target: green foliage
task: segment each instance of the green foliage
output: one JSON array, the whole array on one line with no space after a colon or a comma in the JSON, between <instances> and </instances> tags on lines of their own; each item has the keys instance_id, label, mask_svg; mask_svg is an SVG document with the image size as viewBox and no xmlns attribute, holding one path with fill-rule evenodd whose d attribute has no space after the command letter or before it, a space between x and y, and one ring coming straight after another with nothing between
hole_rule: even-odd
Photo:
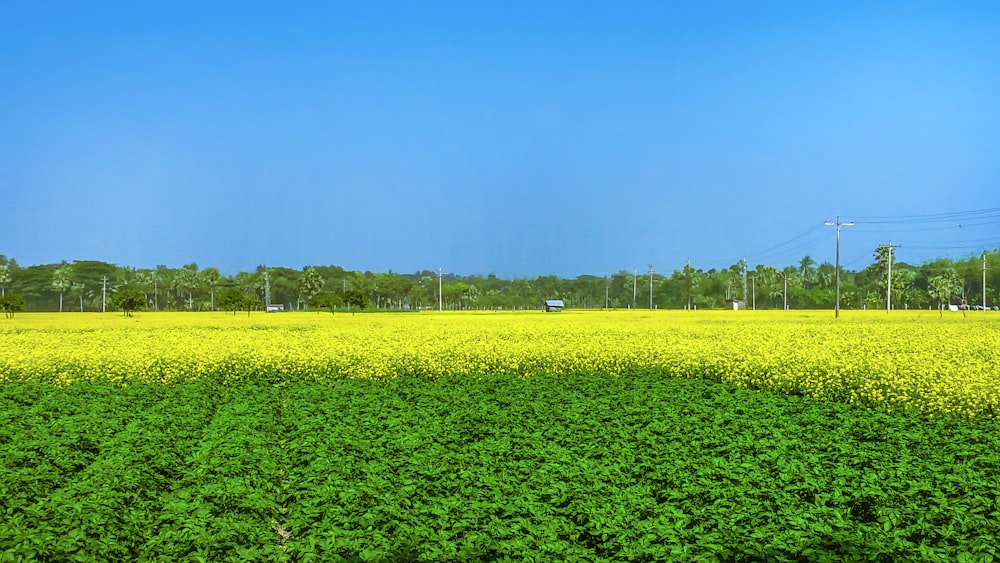
<instances>
[{"instance_id":1,"label":"green foliage","mask_svg":"<svg viewBox=\"0 0 1000 563\"><path fill-rule=\"evenodd\" d=\"M238 311L246 311L249 317L250 312L259 308L259 302L256 297L252 296L237 288L233 287L226 287L218 303L219 307L224 310L233 312L234 316Z\"/></svg>"},{"instance_id":2,"label":"green foliage","mask_svg":"<svg viewBox=\"0 0 1000 563\"><path fill-rule=\"evenodd\" d=\"M339 296L330 292L319 292L313 295L312 295L308 302L308 306L317 309L327 309L331 311L342 306L343 304L343 299Z\"/></svg>"},{"instance_id":3,"label":"green foliage","mask_svg":"<svg viewBox=\"0 0 1000 563\"><path fill-rule=\"evenodd\" d=\"M110 299L111 305L116 308L121 310L125 316L131 316L132 312L136 311L144 307L146 302L144 294L138 288L126 286L113 294Z\"/></svg>"},{"instance_id":4,"label":"green foliage","mask_svg":"<svg viewBox=\"0 0 1000 563\"><path fill-rule=\"evenodd\" d=\"M343 301L349 308L366 309L368 302L364 295L361 291L352 289L347 292L343 300Z\"/></svg>"},{"instance_id":5,"label":"green foliage","mask_svg":"<svg viewBox=\"0 0 1000 563\"><path fill-rule=\"evenodd\" d=\"M320 275L314 267L305 268L299 279L299 289L300 293L307 303L313 306L314 297L318 295L322 290L325 283L324 279Z\"/></svg>"},{"instance_id":6,"label":"green foliage","mask_svg":"<svg viewBox=\"0 0 1000 563\"><path fill-rule=\"evenodd\" d=\"M961 281L954 269L949 268L944 270L939 274L931 278L928 283L928 292L932 298L942 305L950 304L952 298L961 291Z\"/></svg>"},{"instance_id":7,"label":"green foliage","mask_svg":"<svg viewBox=\"0 0 1000 563\"><path fill-rule=\"evenodd\" d=\"M186 302L183 308L191 308L191 303L193 299L193 291L197 288L200 281L197 270L197 265L192 263L176 271L172 281L172 287L178 296L187 296Z\"/></svg>"},{"instance_id":8,"label":"green foliage","mask_svg":"<svg viewBox=\"0 0 1000 563\"><path fill-rule=\"evenodd\" d=\"M217 288L234 287L262 302L266 297L265 273L270 284L270 302L292 308L307 302L324 290L338 296L355 311L362 306L378 309L436 309L440 299L445 309L538 309L544 299L562 299L569 308L602 308L649 307L649 293L658 308L731 308L731 300L756 300L757 309L782 309L786 298L791 309L833 308L836 271L830 262L817 263L806 255L796 265L780 268L764 264L734 264L728 268L703 270L690 263L652 274L652 289L648 272L622 271L606 276L581 275L569 280L550 275L533 278L500 279L495 276L442 274L426 270L409 274L347 271L337 266L311 266L301 271L282 267L262 267L254 272L240 272L228 279L212 266L199 271L197 264L141 270L94 261L39 265L22 268L0 255L0 294L9 289L25 296L29 310L58 311L62 294L73 289L84 309L100 310L103 276L107 276L110 289L130 284L141 288L156 310L186 309L207 303L213 309ZM984 258L989 265L985 282L989 294L1000 285L1000 249L961 260L937 259L915 267L893 259L892 299L895 307L928 308L942 302L929 294L930 280L951 270L957 275L969 301L981 301L983 290L982 267ZM857 272L841 270L842 307L859 308L866 303L883 307L886 293L888 249L880 246L872 264ZM748 272L744 289L744 267Z\"/></svg>"},{"instance_id":9,"label":"green foliage","mask_svg":"<svg viewBox=\"0 0 1000 563\"><path fill-rule=\"evenodd\" d=\"M21 294L7 293L0 297L0 310L4 310L5 318L14 318L15 313L23 311L25 308L25 300Z\"/></svg>"},{"instance_id":10,"label":"green foliage","mask_svg":"<svg viewBox=\"0 0 1000 563\"><path fill-rule=\"evenodd\" d=\"M13 276L11 264L4 262L0 263L0 288L5 294L6 287L10 284L13 279Z\"/></svg>"},{"instance_id":11,"label":"green foliage","mask_svg":"<svg viewBox=\"0 0 1000 563\"><path fill-rule=\"evenodd\" d=\"M987 561L998 557L1000 436L995 422L880 413L811 399L754 392L714 383L639 373L623 377L600 376L345 380L331 386L273 374L229 384L208 380L171 385L77 383L65 388L32 381L0 385L0 560L125 560L480 561L497 560L660 561L664 560L787 561L894 560Z\"/></svg>"}]
</instances>

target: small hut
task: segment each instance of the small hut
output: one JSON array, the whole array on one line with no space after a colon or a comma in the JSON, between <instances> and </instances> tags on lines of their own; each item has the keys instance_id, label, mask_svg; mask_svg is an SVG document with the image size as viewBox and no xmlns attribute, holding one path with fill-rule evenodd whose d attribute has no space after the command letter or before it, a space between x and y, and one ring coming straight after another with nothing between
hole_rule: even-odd
<instances>
[{"instance_id":1,"label":"small hut","mask_svg":"<svg viewBox=\"0 0 1000 563\"><path fill-rule=\"evenodd\" d=\"M555 312L562 311L565 307L563 300L545 300L544 304L544 308L545 312Z\"/></svg>"}]
</instances>

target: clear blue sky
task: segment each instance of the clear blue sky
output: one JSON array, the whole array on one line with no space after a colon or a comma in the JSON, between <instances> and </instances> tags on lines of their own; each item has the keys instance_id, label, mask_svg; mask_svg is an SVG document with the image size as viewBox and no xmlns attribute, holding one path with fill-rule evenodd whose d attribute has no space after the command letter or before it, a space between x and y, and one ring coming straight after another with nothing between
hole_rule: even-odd
<instances>
[{"instance_id":1,"label":"clear blue sky","mask_svg":"<svg viewBox=\"0 0 1000 563\"><path fill-rule=\"evenodd\" d=\"M963 257L1000 245L1000 8L997 2L508 2L6 2L0 5L0 252L24 265L93 258L135 267L215 265L227 273L268 265L338 264L349 269L408 272L429 269L506 276L605 274L652 265L666 273L690 259L697 268L724 268L740 259L784 267L809 253L817 262L833 260L833 228L821 224L838 216L859 222L842 235L842 262L852 270L866 266L878 242L901 243L898 258L916 263L936 256ZM914 220L914 216L993 209L936 221Z\"/></svg>"}]
</instances>

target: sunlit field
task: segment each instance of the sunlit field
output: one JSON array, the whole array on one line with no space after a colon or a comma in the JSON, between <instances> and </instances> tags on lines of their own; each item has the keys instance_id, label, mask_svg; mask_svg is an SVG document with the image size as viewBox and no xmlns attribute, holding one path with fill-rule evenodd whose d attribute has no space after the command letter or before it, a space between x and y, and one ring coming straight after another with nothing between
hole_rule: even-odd
<instances>
[{"instance_id":1,"label":"sunlit field","mask_svg":"<svg viewBox=\"0 0 1000 563\"><path fill-rule=\"evenodd\" d=\"M173 382L207 377L229 381L260 377L329 380L348 378L390 378L408 374L436 378L481 376L597 373L619 375L654 372L669 376L728 382L739 386L862 404L886 410L915 409L923 413L994 417L1000 412L1000 355L1000 316L991 312L939 313L935 311L843 311L839 320L829 311L634 311L497 312L332 314L328 313L227 314L223 313L138 313L130 319L117 314L23 314L0 324L0 380L38 380L67 384L82 380Z\"/></svg>"},{"instance_id":2,"label":"sunlit field","mask_svg":"<svg viewBox=\"0 0 1000 563\"><path fill-rule=\"evenodd\" d=\"M882 312L789 312L569 311L558 313L254 313L20 314L0 326L0 560L377 561L994 561L1000 558L1000 473L997 376L1000 317L992 313Z\"/></svg>"}]
</instances>

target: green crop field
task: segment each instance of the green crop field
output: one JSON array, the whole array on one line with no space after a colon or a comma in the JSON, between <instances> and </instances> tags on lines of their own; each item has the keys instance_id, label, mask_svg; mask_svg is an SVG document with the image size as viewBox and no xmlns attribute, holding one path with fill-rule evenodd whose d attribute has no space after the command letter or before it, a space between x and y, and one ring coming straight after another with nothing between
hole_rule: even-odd
<instances>
[{"instance_id":1,"label":"green crop field","mask_svg":"<svg viewBox=\"0 0 1000 563\"><path fill-rule=\"evenodd\" d=\"M522 561L842 561L990 561L998 556L1000 441L995 421L887 413L817 399L746 390L724 384L647 374L625 377L576 376L354 379L323 383L302 379L220 382L209 378L171 385L86 383L60 387L34 381L0 386L0 501L5 522L0 531L0 560L33 560Z\"/></svg>"}]
</instances>

